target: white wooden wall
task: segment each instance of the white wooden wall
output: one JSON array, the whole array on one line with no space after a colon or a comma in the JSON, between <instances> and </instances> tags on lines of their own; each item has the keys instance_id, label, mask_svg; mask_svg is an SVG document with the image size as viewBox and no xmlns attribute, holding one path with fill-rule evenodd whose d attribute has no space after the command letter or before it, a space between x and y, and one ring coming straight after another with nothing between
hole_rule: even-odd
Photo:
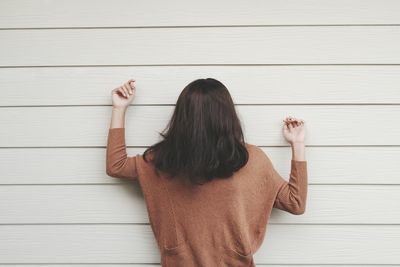
<instances>
[{"instance_id":1,"label":"white wooden wall","mask_svg":"<svg viewBox=\"0 0 400 267\"><path fill-rule=\"evenodd\" d=\"M127 141L129 154L134 155L158 140L158 131L163 129L184 86L194 79L212 77L219 79L230 89L242 121L247 141L263 148L270 156L281 175L288 177L291 152L280 133L281 120L287 115L299 116L307 122L307 156L309 172L309 194L306 214L298 216L274 210L264 243L255 256L256 266L368 266L400 265L400 25L400 0L333 0L199 1L57 0L1 0L0 8L0 266L11 266L98 266L159 266L159 255L149 224L139 184L108 177L105 172L105 146L110 117L110 90L130 78L137 78L137 96L127 115Z\"/></svg>"}]
</instances>

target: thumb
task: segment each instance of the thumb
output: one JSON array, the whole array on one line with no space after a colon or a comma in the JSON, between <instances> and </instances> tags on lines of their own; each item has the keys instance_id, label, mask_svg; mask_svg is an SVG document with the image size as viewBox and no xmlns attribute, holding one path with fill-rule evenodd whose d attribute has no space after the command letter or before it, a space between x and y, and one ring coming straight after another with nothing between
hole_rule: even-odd
<instances>
[{"instance_id":1,"label":"thumb","mask_svg":"<svg viewBox=\"0 0 400 267\"><path fill-rule=\"evenodd\" d=\"M288 125L285 123L283 126L283 130L284 132L289 131Z\"/></svg>"}]
</instances>

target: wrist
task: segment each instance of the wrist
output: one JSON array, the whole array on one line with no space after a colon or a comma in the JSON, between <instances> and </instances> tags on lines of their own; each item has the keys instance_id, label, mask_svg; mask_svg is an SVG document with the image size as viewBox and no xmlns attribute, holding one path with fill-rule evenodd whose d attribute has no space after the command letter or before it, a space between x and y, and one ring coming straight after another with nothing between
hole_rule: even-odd
<instances>
[{"instance_id":1,"label":"wrist","mask_svg":"<svg viewBox=\"0 0 400 267\"><path fill-rule=\"evenodd\" d=\"M297 142L292 142L291 146L292 154L292 159L298 161L305 161L305 145L303 141L295 141Z\"/></svg>"},{"instance_id":2,"label":"wrist","mask_svg":"<svg viewBox=\"0 0 400 267\"><path fill-rule=\"evenodd\" d=\"M305 142L303 141L294 141L292 142L289 143L293 146L300 145L305 145Z\"/></svg>"},{"instance_id":3,"label":"wrist","mask_svg":"<svg viewBox=\"0 0 400 267\"><path fill-rule=\"evenodd\" d=\"M113 106L112 109L113 111L124 112L125 112L127 108L125 107L117 107Z\"/></svg>"}]
</instances>

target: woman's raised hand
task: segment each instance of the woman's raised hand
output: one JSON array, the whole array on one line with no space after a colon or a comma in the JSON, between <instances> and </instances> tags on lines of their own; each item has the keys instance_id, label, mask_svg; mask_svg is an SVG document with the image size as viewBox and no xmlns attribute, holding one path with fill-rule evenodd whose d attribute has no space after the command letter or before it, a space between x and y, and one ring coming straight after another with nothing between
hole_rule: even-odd
<instances>
[{"instance_id":1,"label":"woman's raised hand","mask_svg":"<svg viewBox=\"0 0 400 267\"><path fill-rule=\"evenodd\" d=\"M305 124L304 120L292 117L293 116L288 116L282 121L284 122L283 127L283 134L285 139L292 145L295 143L304 143L306 129L305 131Z\"/></svg>"},{"instance_id":2,"label":"woman's raised hand","mask_svg":"<svg viewBox=\"0 0 400 267\"><path fill-rule=\"evenodd\" d=\"M136 91L135 84L135 79L131 79L127 81L127 82L120 86L112 90L112 104L114 108L119 108L126 109L134 99Z\"/></svg>"}]
</instances>

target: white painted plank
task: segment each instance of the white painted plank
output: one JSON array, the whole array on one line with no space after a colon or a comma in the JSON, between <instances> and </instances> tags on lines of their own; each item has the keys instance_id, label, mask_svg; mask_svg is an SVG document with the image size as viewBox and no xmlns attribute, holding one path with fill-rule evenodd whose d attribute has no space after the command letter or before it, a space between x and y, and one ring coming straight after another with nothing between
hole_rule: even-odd
<instances>
[{"instance_id":1,"label":"white painted plank","mask_svg":"<svg viewBox=\"0 0 400 267\"><path fill-rule=\"evenodd\" d=\"M135 182L119 185L68 185L56 186L52 185L18 186L0 186L0 224L51 223L149 223L146 207L139 185ZM309 185L306 213L301 216L297 216L274 208L269 222L276 224L286 223L319 224L400 224L400 185Z\"/></svg>"},{"instance_id":2,"label":"white painted plank","mask_svg":"<svg viewBox=\"0 0 400 267\"><path fill-rule=\"evenodd\" d=\"M257 262L257 267L259 266L278 267L315 267L315 265L296 265L290 264L291 265L286 265L278 264L280 265L262 264L258 264ZM134 263L130 264L124 264L124 266L131 267L159 267L162 265L158 264L147 264ZM36 264L15 264L7 265L9 264L3 265L2 263L2 267L13 267L17 266L30 267L41 267L44 265ZM90 267L93 265L87 264L63 264L64 267ZM387 265L365 264L363 264L363 267L387 267ZM119 267L122 265L118 264L101 264L102 267ZM354 265L348 264L342 265L341 263L340 267L359 267L359 265ZM46 264L46 267L58 267L61 265L53 264ZM323 264L323 267L337 267L337 265L329 265Z\"/></svg>"},{"instance_id":3,"label":"white painted plank","mask_svg":"<svg viewBox=\"0 0 400 267\"><path fill-rule=\"evenodd\" d=\"M307 0L303 1L289 0L281 1L277 0L255 1L234 1L222 0L218 1L204 0L200 2L194 1L171 0L166 2L154 0L139 1L121 0L110 1L100 0L89 0L85 1L73 0L66 1L30 0L2 0L0 4L0 27L5 28L60 27L128 27L159 26L192 26L215 25L280 25L315 24L399 24L400 4L395 0L387 0L383 1L375 0L338 0L334 1L324 0Z\"/></svg>"},{"instance_id":4,"label":"white painted plank","mask_svg":"<svg viewBox=\"0 0 400 267\"><path fill-rule=\"evenodd\" d=\"M286 265L278 264L280 265L262 264L258 264L257 262L257 267L259 266L278 267L315 267L315 265L296 265L290 264L291 265ZM138 263L138 264L133 263L131 264L124 264L124 266L131 267L159 267L162 265L158 264L142 264ZM5 264L7 265L2 265L2 267L13 267L17 266L30 267L42 267L42 265L30 264L15 264L9 265ZM63 264L63 266L68 267L89 267L92 265L86 264ZM387 265L365 264L363 264L363 267L387 267ZM101 264L102 267L120 267L120 265L118 264ZM359 265L354 265L348 264L342 265L341 263L340 267L359 267ZM46 267L58 267L59 265L46 264ZM337 267L337 265L329 265L323 264L323 267Z\"/></svg>"},{"instance_id":5,"label":"white painted plank","mask_svg":"<svg viewBox=\"0 0 400 267\"><path fill-rule=\"evenodd\" d=\"M319 103L323 104L382 103L400 103L400 66L326 66L162 66L142 67L138 66L124 67L54 67L31 68L0 68L0 86L2 94L0 101L0 106L37 105L108 105L110 101L110 91L132 77L136 79L136 97L133 105L140 104L175 104L179 94L188 83L195 79L211 77L219 80L224 83L230 92L236 104L312 104Z\"/></svg>"},{"instance_id":6,"label":"white painted plank","mask_svg":"<svg viewBox=\"0 0 400 267\"><path fill-rule=\"evenodd\" d=\"M0 225L0 263L90 263L159 263L159 255L151 228L147 225L61 225ZM398 244L400 240L400 225L388 225L384 226L368 225L269 225L264 243L255 255L255 262L262 264L270 263L277 264L400 264L400 256L398 252Z\"/></svg>"},{"instance_id":7,"label":"white painted plank","mask_svg":"<svg viewBox=\"0 0 400 267\"><path fill-rule=\"evenodd\" d=\"M96 183L111 184L121 182L106 175L105 170L105 148L12 148L0 149L0 184L91 184ZM398 162L400 155L400 150L398 146L388 147L348 147L306 147L306 157L308 161L309 179L309 184L400 184ZM290 167L291 151L290 147L260 147L271 159L276 169L283 175L289 173ZM128 155L142 154L147 147L127 147ZM131 139L127 137L129 144Z\"/></svg>"},{"instance_id":8,"label":"white painted plank","mask_svg":"<svg viewBox=\"0 0 400 267\"><path fill-rule=\"evenodd\" d=\"M95 65L190 64L374 64L400 64L400 27L394 26L360 26L342 27L338 26L322 27L229 27L195 28L87 29L27 30L0 30L0 50L1 66Z\"/></svg>"},{"instance_id":9,"label":"white painted plank","mask_svg":"<svg viewBox=\"0 0 400 267\"><path fill-rule=\"evenodd\" d=\"M288 146L281 133L282 120L285 116L290 115L304 119L306 123L307 136L305 141L306 145L400 145L400 127L393 127L393 121L389 118L398 118L400 114L400 105L318 105L302 106L296 105L268 106L258 105L256 106L238 106L236 110L241 121L246 141L259 146L274 145ZM0 147L72 146L105 146L111 115L111 107L72 107L13 107L0 109L0 140ZM126 119L127 146L149 146L162 138L158 135L166 125L172 114L174 106L136 106L127 112ZM371 156L370 164L374 162L375 157Z\"/></svg>"}]
</instances>

